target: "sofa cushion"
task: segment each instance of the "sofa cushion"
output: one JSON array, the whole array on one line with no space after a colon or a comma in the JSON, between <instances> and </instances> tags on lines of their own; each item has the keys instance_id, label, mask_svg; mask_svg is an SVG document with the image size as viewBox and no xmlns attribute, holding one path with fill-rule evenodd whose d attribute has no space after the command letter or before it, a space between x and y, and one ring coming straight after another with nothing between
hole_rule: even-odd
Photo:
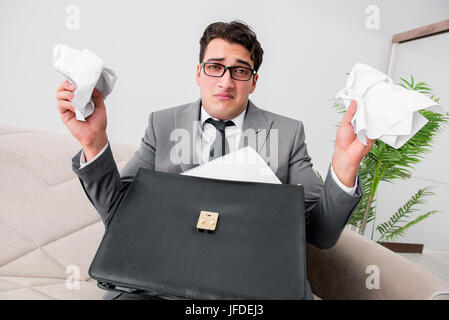
<instances>
[{"instance_id":1,"label":"sofa cushion","mask_svg":"<svg viewBox=\"0 0 449 320\"><path fill-rule=\"evenodd\" d=\"M40 131L11 125L0 124L0 190L0 244L0 299L101 299L104 293L88 275L88 269L104 232L104 227L98 214L85 195L78 179L71 169L71 159L80 149L79 143L70 135ZM111 143L115 160L120 170L136 150L137 146Z\"/></svg>"}]
</instances>

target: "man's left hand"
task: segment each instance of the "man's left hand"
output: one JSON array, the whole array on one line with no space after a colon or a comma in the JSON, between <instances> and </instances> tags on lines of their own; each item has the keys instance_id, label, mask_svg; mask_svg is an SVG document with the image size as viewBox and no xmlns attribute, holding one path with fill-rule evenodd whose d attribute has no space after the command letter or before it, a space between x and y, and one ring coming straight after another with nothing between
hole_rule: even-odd
<instances>
[{"instance_id":1,"label":"man's left hand","mask_svg":"<svg viewBox=\"0 0 449 320\"><path fill-rule=\"evenodd\" d=\"M354 132L354 128L351 122L357 108L356 100L351 100L351 104L344 115L337 131L334 153L332 159L332 166L335 173L342 183L348 187L353 187L354 185L360 164L365 155L370 151L376 140L367 138L367 146L360 142Z\"/></svg>"}]
</instances>

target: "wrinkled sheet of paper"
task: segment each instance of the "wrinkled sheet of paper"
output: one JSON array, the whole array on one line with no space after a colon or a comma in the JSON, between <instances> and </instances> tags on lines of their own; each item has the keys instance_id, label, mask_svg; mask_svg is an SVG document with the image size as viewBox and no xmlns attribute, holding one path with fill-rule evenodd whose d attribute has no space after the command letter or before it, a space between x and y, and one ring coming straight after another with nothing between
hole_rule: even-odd
<instances>
[{"instance_id":1,"label":"wrinkled sheet of paper","mask_svg":"<svg viewBox=\"0 0 449 320\"><path fill-rule=\"evenodd\" d=\"M94 112L94 103L91 97L94 87L101 92L104 99L110 94L114 86L117 76L113 70L103 67L103 60L92 52L86 49L80 50L73 49L65 44L58 44L53 49L53 61L55 69L65 77L76 87L72 101L72 105L74 106L77 120L83 121Z\"/></svg>"},{"instance_id":2,"label":"wrinkled sheet of paper","mask_svg":"<svg viewBox=\"0 0 449 320\"><path fill-rule=\"evenodd\" d=\"M248 146L240 149L234 152L230 153L206 163L181 173L182 175L186 175L199 177L225 180L242 181L281 184L281 182L272 170L258 153L252 148Z\"/></svg>"},{"instance_id":3,"label":"wrinkled sheet of paper","mask_svg":"<svg viewBox=\"0 0 449 320\"><path fill-rule=\"evenodd\" d=\"M373 139L379 139L391 146L398 149L423 127L429 121L417 111L424 109L439 113L445 113L442 107L425 95L416 91L407 89L399 85L394 84L392 79L383 73L367 65L360 63L356 63L353 67L347 79L345 88L339 91L334 99L348 110L352 98L357 102L357 110L351 122L359 140L366 145L366 137Z\"/></svg>"}]
</instances>

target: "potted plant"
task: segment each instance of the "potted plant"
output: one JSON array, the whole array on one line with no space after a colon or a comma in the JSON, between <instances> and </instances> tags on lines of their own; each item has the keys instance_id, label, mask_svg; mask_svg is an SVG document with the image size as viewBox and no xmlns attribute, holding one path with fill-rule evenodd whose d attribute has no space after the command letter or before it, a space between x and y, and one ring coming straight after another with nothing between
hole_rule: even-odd
<instances>
[{"instance_id":1,"label":"potted plant","mask_svg":"<svg viewBox=\"0 0 449 320\"><path fill-rule=\"evenodd\" d=\"M356 228L360 234L365 235L367 223L374 222L371 234L372 241L374 236L374 230L378 231L380 235L378 242L395 251L410 252L422 252L422 245L419 245L411 250L397 243L392 244L386 241L397 239L405 234L409 228L438 212L434 210L417 215L417 206L424 203L426 197L433 195L432 187L427 187L419 190L385 222L376 225L376 192L381 181L392 182L398 179L408 179L415 166L424 159L424 155L430 152L433 146L433 142L436 135L441 132L442 128L449 120L449 114L440 114L425 110L420 110L420 112L429 122L398 150L377 139L375 144L362 162L359 171L360 178L363 190L363 195L348 223ZM402 78L400 85L408 89L415 90L428 95L436 102L440 101L432 92L431 88L423 81L416 84L412 74L410 82ZM334 104L339 112L345 112L345 107Z\"/></svg>"}]
</instances>

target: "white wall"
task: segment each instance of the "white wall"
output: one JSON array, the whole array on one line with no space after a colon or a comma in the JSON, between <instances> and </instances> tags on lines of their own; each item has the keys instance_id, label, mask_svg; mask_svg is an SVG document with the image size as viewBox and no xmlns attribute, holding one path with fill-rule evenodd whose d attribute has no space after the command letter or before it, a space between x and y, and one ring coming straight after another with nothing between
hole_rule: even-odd
<instances>
[{"instance_id":1,"label":"white wall","mask_svg":"<svg viewBox=\"0 0 449 320\"><path fill-rule=\"evenodd\" d=\"M0 122L39 128L52 131L67 132L60 120L56 109L55 91L62 78L52 67L51 54L53 45L63 42L75 48L88 48L103 58L106 64L118 73L119 78L113 93L106 101L108 112L108 135L111 140L138 144L144 132L148 115L151 111L192 101L199 97L199 90L194 81L194 71L198 62L199 40L205 27L210 23L219 20L242 19L253 27L265 51L264 61L259 72L258 86L251 99L260 107L301 120L305 123L308 147L316 168L324 176L331 158L338 114L332 109L330 100L344 85L346 74L355 62L363 62L387 72L392 34L446 19L449 15L449 2L445 0L432 0L362 1L358 0L294 1L233 0L163 1L62 1L0 0ZM80 30L68 30L65 26L66 15L65 10L68 5L76 5L80 10ZM380 29L369 30L365 24L368 15L365 11L369 5L376 5L380 11Z\"/></svg>"}]
</instances>

